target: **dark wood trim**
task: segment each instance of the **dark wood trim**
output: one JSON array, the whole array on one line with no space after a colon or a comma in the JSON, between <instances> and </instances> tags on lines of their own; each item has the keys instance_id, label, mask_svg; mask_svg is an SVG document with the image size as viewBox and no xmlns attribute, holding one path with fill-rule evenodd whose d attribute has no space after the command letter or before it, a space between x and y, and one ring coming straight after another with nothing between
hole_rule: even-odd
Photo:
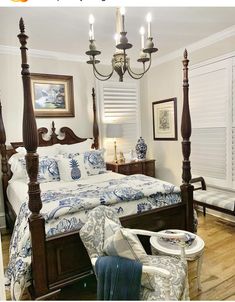
<instances>
[{"instance_id":1,"label":"dark wood trim","mask_svg":"<svg viewBox=\"0 0 235 302\"><path fill-rule=\"evenodd\" d=\"M175 97L173 98L171 98L164 100L152 102L152 107L153 125L153 138L154 140L167 141L174 141L178 140L178 135L177 112L177 98ZM168 103L166 102L173 102L174 106L174 124L175 136L172 138L160 138L156 137L155 128L155 121L154 106L158 104L164 103Z\"/></svg>"}]
</instances>

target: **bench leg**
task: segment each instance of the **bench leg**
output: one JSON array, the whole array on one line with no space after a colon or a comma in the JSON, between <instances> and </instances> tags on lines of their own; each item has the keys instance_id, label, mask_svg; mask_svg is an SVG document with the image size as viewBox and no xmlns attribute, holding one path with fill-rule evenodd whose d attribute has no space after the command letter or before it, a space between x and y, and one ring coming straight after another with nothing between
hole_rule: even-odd
<instances>
[{"instance_id":1,"label":"bench leg","mask_svg":"<svg viewBox=\"0 0 235 302\"><path fill-rule=\"evenodd\" d=\"M207 207L203 206L203 215L206 216L206 208Z\"/></svg>"}]
</instances>

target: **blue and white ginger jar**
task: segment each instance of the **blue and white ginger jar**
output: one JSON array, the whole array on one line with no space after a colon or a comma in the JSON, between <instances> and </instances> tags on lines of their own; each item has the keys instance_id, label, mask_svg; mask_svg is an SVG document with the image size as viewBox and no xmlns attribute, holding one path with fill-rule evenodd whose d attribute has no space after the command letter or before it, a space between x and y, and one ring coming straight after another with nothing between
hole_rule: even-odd
<instances>
[{"instance_id":1,"label":"blue and white ginger jar","mask_svg":"<svg viewBox=\"0 0 235 302\"><path fill-rule=\"evenodd\" d=\"M137 142L136 146L136 150L137 158L141 160L147 159L146 158L147 146L143 138L141 137L140 137Z\"/></svg>"}]
</instances>

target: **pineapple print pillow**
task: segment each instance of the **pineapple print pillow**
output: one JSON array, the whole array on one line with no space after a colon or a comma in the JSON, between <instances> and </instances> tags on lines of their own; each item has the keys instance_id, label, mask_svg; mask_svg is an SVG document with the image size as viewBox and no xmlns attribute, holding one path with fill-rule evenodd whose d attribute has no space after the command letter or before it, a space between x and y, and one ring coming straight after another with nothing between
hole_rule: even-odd
<instances>
[{"instance_id":1,"label":"pineapple print pillow","mask_svg":"<svg viewBox=\"0 0 235 302\"><path fill-rule=\"evenodd\" d=\"M60 179L63 181L68 181L66 182L79 180L87 177L87 173L84 165L83 156L79 155L71 157L60 157L58 160L58 166L60 175Z\"/></svg>"}]
</instances>

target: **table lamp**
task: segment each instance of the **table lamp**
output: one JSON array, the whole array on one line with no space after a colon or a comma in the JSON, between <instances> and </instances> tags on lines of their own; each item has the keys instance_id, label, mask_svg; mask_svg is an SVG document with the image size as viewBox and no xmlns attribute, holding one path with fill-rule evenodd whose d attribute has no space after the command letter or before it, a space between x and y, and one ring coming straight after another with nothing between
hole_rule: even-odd
<instances>
[{"instance_id":1,"label":"table lamp","mask_svg":"<svg viewBox=\"0 0 235 302\"><path fill-rule=\"evenodd\" d=\"M118 163L117 156L117 149L116 138L118 138L122 137L122 125L120 124L107 124L106 127L106 137L109 138L114 138L114 162L117 163Z\"/></svg>"}]
</instances>

